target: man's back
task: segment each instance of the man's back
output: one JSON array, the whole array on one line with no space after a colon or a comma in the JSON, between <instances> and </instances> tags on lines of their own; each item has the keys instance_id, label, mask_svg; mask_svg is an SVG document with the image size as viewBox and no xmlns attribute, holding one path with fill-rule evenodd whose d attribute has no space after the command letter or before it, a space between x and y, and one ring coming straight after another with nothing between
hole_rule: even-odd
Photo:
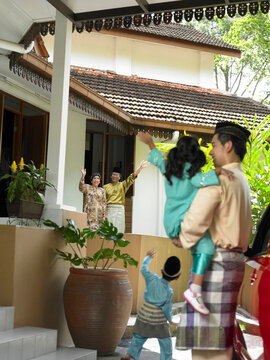
<instances>
[{"instance_id":1,"label":"man's back","mask_svg":"<svg viewBox=\"0 0 270 360\"><path fill-rule=\"evenodd\" d=\"M193 202L182 223L180 239L184 248L189 248L196 244L199 238L209 229L214 244L223 248L234 249L243 253L247 248L250 239L252 227L251 212L250 190L246 179L239 163L231 163L223 167L234 172L234 180L230 181L223 176L220 176L220 186L216 186L206 187L199 190Z\"/></svg>"}]
</instances>

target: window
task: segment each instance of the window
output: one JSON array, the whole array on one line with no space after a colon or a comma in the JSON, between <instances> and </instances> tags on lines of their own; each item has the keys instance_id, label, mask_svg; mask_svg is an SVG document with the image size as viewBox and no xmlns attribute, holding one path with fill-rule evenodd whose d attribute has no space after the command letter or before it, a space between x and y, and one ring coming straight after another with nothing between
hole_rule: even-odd
<instances>
[{"instance_id":1,"label":"window","mask_svg":"<svg viewBox=\"0 0 270 360\"><path fill-rule=\"evenodd\" d=\"M47 141L48 119L48 113L25 102L1 91L0 92L0 176L9 172L10 166L14 159L17 164L22 156L25 163L29 163L32 160L38 168L42 163L46 165L46 151ZM5 203L7 182L2 181L0 184L0 216L6 216L6 210Z\"/></svg>"}]
</instances>

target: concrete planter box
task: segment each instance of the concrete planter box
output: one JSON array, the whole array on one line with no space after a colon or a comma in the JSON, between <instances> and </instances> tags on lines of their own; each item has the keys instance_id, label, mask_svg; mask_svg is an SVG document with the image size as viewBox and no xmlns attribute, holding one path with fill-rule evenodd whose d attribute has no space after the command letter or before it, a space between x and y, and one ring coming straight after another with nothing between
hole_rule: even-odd
<instances>
[{"instance_id":1,"label":"concrete planter box","mask_svg":"<svg viewBox=\"0 0 270 360\"><path fill-rule=\"evenodd\" d=\"M15 200L12 202L6 201L7 210L9 218L10 217L14 217L30 219L40 219L43 211L44 205L45 204L33 201L26 200L20 199L19 200Z\"/></svg>"}]
</instances>

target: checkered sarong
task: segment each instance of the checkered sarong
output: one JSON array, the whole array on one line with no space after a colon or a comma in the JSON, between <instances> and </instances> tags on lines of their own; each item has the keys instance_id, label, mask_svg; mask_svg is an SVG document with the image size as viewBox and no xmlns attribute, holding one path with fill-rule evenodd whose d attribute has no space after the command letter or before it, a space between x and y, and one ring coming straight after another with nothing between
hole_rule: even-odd
<instances>
[{"instance_id":1,"label":"checkered sarong","mask_svg":"<svg viewBox=\"0 0 270 360\"><path fill-rule=\"evenodd\" d=\"M224 249L217 248L216 253L207 272L204 279L202 295L205 304L210 312L210 316L202 315L196 311L186 302L182 309L180 321L177 330L176 349L193 349L224 350L232 345L233 337L233 326L238 294L242 281L244 273L244 254Z\"/></svg>"}]
</instances>

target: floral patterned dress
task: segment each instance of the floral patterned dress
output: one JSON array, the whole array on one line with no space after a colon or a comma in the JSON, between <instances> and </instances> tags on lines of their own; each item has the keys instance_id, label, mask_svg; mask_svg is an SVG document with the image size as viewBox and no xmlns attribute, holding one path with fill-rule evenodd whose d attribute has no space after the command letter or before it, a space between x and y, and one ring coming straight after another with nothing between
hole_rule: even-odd
<instances>
[{"instance_id":1,"label":"floral patterned dress","mask_svg":"<svg viewBox=\"0 0 270 360\"><path fill-rule=\"evenodd\" d=\"M94 230L98 228L100 223L106 219L106 193L104 189L100 187L94 187L91 185L87 184L81 179L79 185L79 189L83 194L83 211L87 213L87 222L90 228Z\"/></svg>"}]
</instances>

